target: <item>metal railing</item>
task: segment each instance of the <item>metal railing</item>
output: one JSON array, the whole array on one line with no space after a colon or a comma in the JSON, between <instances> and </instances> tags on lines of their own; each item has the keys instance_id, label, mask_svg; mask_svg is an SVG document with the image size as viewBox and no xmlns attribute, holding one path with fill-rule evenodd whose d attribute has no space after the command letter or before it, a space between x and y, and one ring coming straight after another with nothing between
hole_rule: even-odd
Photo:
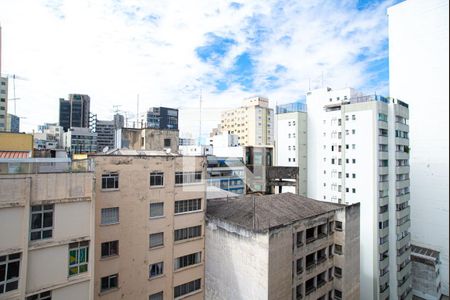
<instances>
[{"instance_id":1,"label":"metal railing","mask_svg":"<svg viewBox=\"0 0 450 300\"><path fill-rule=\"evenodd\" d=\"M85 160L67 161L48 161L26 162L15 162L11 161L5 162L0 162L0 174L30 174L53 173L75 173L94 172L94 163L90 158Z\"/></svg>"}]
</instances>

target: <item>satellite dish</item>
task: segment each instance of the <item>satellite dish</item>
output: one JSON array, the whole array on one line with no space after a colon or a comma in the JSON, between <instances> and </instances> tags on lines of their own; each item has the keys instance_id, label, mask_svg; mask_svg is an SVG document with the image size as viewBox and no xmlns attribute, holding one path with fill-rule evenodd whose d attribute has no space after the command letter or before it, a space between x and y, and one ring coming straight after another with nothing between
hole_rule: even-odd
<instances>
[{"instance_id":1,"label":"satellite dish","mask_svg":"<svg viewBox=\"0 0 450 300\"><path fill-rule=\"evenodd\" d=\"M107 146L105 146L102 151L104 153L106 153L109 149L109 147Z\"/></svg>"}]
</instances>

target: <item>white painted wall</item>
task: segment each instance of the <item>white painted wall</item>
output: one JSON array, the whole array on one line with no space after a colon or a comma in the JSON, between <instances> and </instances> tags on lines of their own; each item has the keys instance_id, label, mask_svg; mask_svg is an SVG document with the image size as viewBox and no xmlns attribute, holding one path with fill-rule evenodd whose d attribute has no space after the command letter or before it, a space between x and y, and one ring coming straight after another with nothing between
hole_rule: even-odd
<instances>
[{"instance_id":1,"label":"white painted wall","mask_svg":"<svg viewBox=\"0 0 450 300\"><path fill-rule=\"evenodd\" d=\"M69 239L69 238L90 236L90 217L91 201L84 201L82 202L78 202L59 204L55 204L54 221L54 225L53 236L55 240Z\"/></svg>"},{"instance_id":2,"label":"white painted wall","mask_svg":"<svg viewBox=\"0 0 450 300\"><path fill-rule=\"evenodd\" d=\"M210 220L206 227L205 235L206 247L206 279L205 278L206 290L205 299L212 300L246 300L250 299L255 300L264 300L268 299L269 249L269 244L268 235L263 235L255 234L221 222L213 223Z\"/></svg>"},{"instance_id":3,"label":"white painted wall","mask_svg":"<svg viewBox=\"0 0 450 300\"><path fill-rule=\"evenodd\" d=\"M79 283L68 286L58 289L53 290L52 293L52 299L56 299L57 300L62 299L67 300L71 300L90 299L89 290L89 281L85 281L80 283Z\"/></svg>"},{"instance_id":4,"label":"white painted wall","mask_svg":"<svg viewBox=\"0 0 450 300\"><path fill-rule=\"evenodd\" d=\"M408 0L388 9L389 21L390 96L406 101L410 104L411 186L411 230L413 243L431 248L440 251L442 263L441 269L442 291L448 296L449 262L449 151L449 0Z\"/></svg>"},{"instance_id":5,"label":"white painted wall","mask_svg":"<svg viewBox=\"0 0 450 300\"><path fill-rule=\"evenodd\" d=\"M22 229L23 222L22 221L24 217L24 207L12 207L10 208L4 208L0 209L0 250L4 250L12 248L19 248L23 247L22 242L23 227Z\"/></svg>"}]
</instances>

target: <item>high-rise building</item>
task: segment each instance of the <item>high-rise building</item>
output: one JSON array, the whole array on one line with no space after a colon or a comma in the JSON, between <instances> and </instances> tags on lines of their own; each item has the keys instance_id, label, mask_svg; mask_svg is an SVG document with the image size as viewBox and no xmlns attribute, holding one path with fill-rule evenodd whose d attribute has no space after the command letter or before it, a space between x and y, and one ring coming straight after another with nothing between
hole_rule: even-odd
<instances>
[{"instance_id":1,"label":"high-rise building","mask_svg":"<svg viewBox=\"0 0 450 300\"><path fill-rule=\"evenodd\" d=\"M87 128L74 127L63 133L63 146L66 150L68 152L72 154L76 154L97 153L97 133L91 131Z\"/></svg>"},{"instance_id":2,"label":"high-rise building","mask_svg":"<svg viewBox=\"0 0 450 300\"><path fill-rule=\"evenodd\" d=\"M12 114L8 114L7 119L7 131L18 133L20 130L20 118L17 116Z\"/></svg>"},{"instance_id":3,"label":"high-rise building","mask_svg":"<svg viewBox=\"0 0 450 300\"><path fill-rule=\"evenodd\" d=\"M7 130L8 100L8 78L4 77L1 77L1 74L0 77L0 131L5 131ZM1 56L0 59L1 61Z\"/></svg>"},{"instance_id":4,"label":"high-rise building","mask_svg":"<svg viewBox=\"0 0 450 300\"><path fill-rule=\"evenodd\" d=\"M441 292L449 296L449 132L449 0L406 0L388 9L389 23L389 66L390 96L406 100L411 104L410 124L411 128L411 217L413 221L411 231L413 244L440 252L442 288Z\"/></svg>"},{"instance_id":5,"label":"high-rise building","mask_svg":"<svg viewBox=\"0 0 450 300\"><path fill-rule=\"evenodd\" d=\"M93 173L89 161L70 162L66 159L44 158L28 158L12 159L0 159L0 299L93 299L94 226Z\"/></svg>"},{"instance_id":6,"label":"high-rise building","mask_svg":"<svg viewBox=\"0 0 450 300\"><path fill-rule=\"evenodd\" d=\"M250 196L209 200L207 208L206 243L206 299L336 299L357 300L366 298L360 297L359 270L359 212L360 204L354 204L348 206L318 201L290 193L262 196Z\"/></svg>"},{"instance_id":7,"label":"high-rise building","mask_svg":"<svg viewBox=\"0 0 450 300\"><path fill-rule=\"evenodd\" d=\"M361 257L361 299L411 299L411 269L410 258L411 248L410 244L409 169L409 109L407 104L399 100L377 96L366 96L350 88L335 90L324 88L307 92L308 118L308 185L307 189L308 197L336 203L361 203L360 253Z\"/></svg>"},{"instance_id":8,"label":"high-rise building","mask_svg":"<svg viewBox=\"0 0 450 300\"><path fill-rule=\"evenodd\" d=\"M204 299L205 284L204 279L205 250L204 237L204 220L206 205L206 191L205 187L206 169L206 157L182 156L162 151L128 150L117 149L106 154L98 154L94 156L96 168L96 205L95 210L98 217L95 233L96 244L95 263L95 282L94 295L95 299L187 299L199 300Z\"/></svg>"},{"instance_id":9,"label":"high-rise building","mask_svg":"<svg viewBox=\"0 0 450 300\"><path fill-rule=\"evenodd\" d=\"M274 116L273 109L269 108L269 99L259 96L244 99L242 107L226 111L221 114L221 122L219 130L212 130L216 133L233 134L238 136L240 146L258 146L273 145L274 135L274 131L273 127L274 121Z\"/></svg>"},{"instance_id":10,"label":"high-rise building","mask_svg":"<svg viewBox=\"0 0 450 300\"><path fill-rule=\"evenodd\" d=\"M96 122L97 144L97 152L101 152L105 149L110 149L114 148L115 140L115 129L116 131L115 121L111 121L97 120Z\"/></svg>"},{"instance_id":11,"label":"high-rise building","mask_svg":"<svg viewBox=\"0 0 450 300\"><path fill-rule=\"evenodd\" d=\"M147 128L162 129L174 129L178 130L178 109L169 108L165 107L150 107L146 115L147 119ZM139 128L139 123L138 126Z\"/></svg>"},{"instance_id":12,"label":"high-rise building","mask_svg":"<svg viewBox=\"0 0 450 300\"><path fill-rule=\"evenodd\" d=\"M299 194L303 196L307 196L307 119L306 104L299 102L276 106L275 125L275 166L294 166L299 168Z\"/></svg>"},{"instance_id":13,"label":"high-rise building","mask_svg":"<svg viewBox=\"0 0 450 300\"><path fill-rule=\"evenodd\" d=\"M90 108L90 98L88 95L74 94L69 94L69 100L59 99L59 125L62 126L65 132L72 127L80 127L89 128Z\"/></svg>"}]
</instances>

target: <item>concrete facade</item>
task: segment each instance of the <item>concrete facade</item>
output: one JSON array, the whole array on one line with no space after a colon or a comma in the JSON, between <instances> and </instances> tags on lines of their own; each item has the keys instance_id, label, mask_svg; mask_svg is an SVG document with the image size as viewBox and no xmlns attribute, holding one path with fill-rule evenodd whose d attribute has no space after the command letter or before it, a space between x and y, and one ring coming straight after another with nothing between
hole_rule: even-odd
<instances>
[{"instance_id":1,"label":"concrete facade","mask_svg":"<svg viewBox=\"0 0 450 300\"><path fill-rule=\"evenodd\" d=\"M179 130L163 130L147 128L138 129L134 128L121 128L116 131L116 137L115 148L123 149L142 150L163 151L169 148L172 153L178 153L179 147L178 143L179 135Z\"/></svg>"},{"instance_id":2,"label":"concrete facade","mask_svg":"<svg viewBox=\"0 0 450 300\"><path fill-rule=\"evenodd\" d=\"M89 128L79 127L68 128L67 132L63 132L63 146L67 152L73 154L97 153L97 133L89 131Z\"/></svg>"},{"instance_id":3,"label":"concrete facade","mask_svg":"<svg viewBox=\"0 0 450 300\"><path fill-rule=\"evenodd\" d=\"M94 252L93 248L94 230L93 175L88 161L76 163L80 168L69 173L62 169L49 167L54 164L54 159L44 159L39 162L32 162L32 160L21 160L22 168L1 168L0 181L0 268L9 270L7 277L0 277L0 299L26 299L31 296L49 293L53 299L92 299L93 281L93 258ZM45 171L41 174L39 165L46 165ZM7 164L0 160L0 165Z\"/></svg>"},{"instance_id":4,"label":"concrete facade","mask_svg":"<svg viewBox=\"0 0 450 300\"><path fill-rule=\"evenodd\" d=\"M0 131L6 131L7 129L7 124L8 104L8 78L6 77L1 77L1 74L0 76Z\"/></svg>"},{"instance_id":5,"label":"concrete facade","mask_svg":"<svg viewBox=\"0 0 450 300\"><path fill-rule=\"evenodd\" d=\"M226 111L221 114L221 121L220 128L214 132L216 133L233 134L238 136L239 143L238 144L242 146L256 146L273 145L274 137L274 131L273 127L274 121L274 110L268 107L269 101L267 98L257 96L246 99L243 102L243 106L236 109Z\"/></svg>"},{"instance_id":6,"label":"concrete facade","mask_svg":"<svg viewBox=\"0 0 450 300\"><path fill-rule=\"evenodd\" d=\"M308 116L308 197L338 203L361 203L361 263L360 268L362 298L367 299L411 299L411 275L409 263L411 236L409 232L410 223L409 188L409 109L407 104L399 100L377 96L366 96L351 88L336 90L326 88L307 92Z\"/></svg>"},{"instance_id":7,"label":"concrete facade","mask_svg":"<svg viewBox=\"0 0 450 300\"><path fill-rule=\"evenodd\" d=\"M295 105L292 109L287 110L296 103L281 106L277 106L277 112L275 116L275 161L274 165L279 166L293 166L299 168L299 187L298 191L299 195L306 196L307 194L307 120L306 105L302 106ZM293 191L293 189L289 190L287 187L286 191Z\"/></svg>"},{"instance_id":8,"label":"concrete facade","mask_svg":"<svg viewBox=\"0 0 450 300\"><path fill-rule=\"evenodd\" d=\"M110 149L114 148L115 142L115 132L116 128L114 120L110 121L101 120L97 120L96 124L97 142L97 152L102 152L105 148Z\"/></svg>"},{"instance_id":9,"label":"concrete facade","mask_svg":"<svg viewBox=\"0 0 450 300\"><path fill-rule=\"evenodd\" d=\"M329 204L285 193L277 195L256 197L252 205L252 197L221 200L209 200L208 205L206 235L206 299L216 300L239 299L359 299L359 204L349 206ZM340 222L339 231L335 230L335 222ZM342 247L337 252L336 244ZM256 215L248 217L253 214L249 209L254 211Z\"/></svg>"},{"instance_id":10,"label":"concrete facade","mask_svg":"<svg viewBox=\"0 0 450 300\"><path fill-rule=\"evenodd\" d=\"M389 67L390 95L396 98L408 100L412 108L410 113L411 127L411 213L411 219L415 222L411 224L411 239L414 244L440 252L442 281L442 293L449 296L449 154L449 1L445 0L406 0L388 9L389 23Z\"/></svg>"},{"instance_id":11,"label":"concrete facade","mask_svg":"<svg viewBox=\"0 0 450 300\"><path fill-rule=\"evenodd\" d=\"M206 201L205 179L206 175L206 157L189 157L152 151L117 150L111 154L94 156L96 167L96 227L95 280L94 299L148 299L150 295L161 293L164 299L204 299L204 262L205 256L204 233L204 216ZM176 268L179 258L198 253L194 262L181 268ZM114 209L116 213L112 222L106 222L103 215L110 209ZM180 287L198 279L187 294L180 293ZM190 234L180 239L178 232L190 232L187 228L197 228L195 237ZM186 200L196 202L181 207L187 210L177 211L180 201ZM178 183L176 172L183 172L186 183ZM104 247L114 243L114 253L104 253ZM108 180L113 180L117 185L104 186ZM158 245L153 244L155 235L161 238ZM160 176L157 182L152 177L156 172ZM114 278L110 283L104 278Z\"/></svg>"},{"instance_id":12,"label":"concrete facade","mask_svg":"<svg viewBox=\"0 0 450 300\"><path fill-rule=\"evenodd\" d=\"M436 251L414 245L412 245L411 260L412 286L414 295L423 299L429 300L436 299L441 299L442 294L441 283L440 264L441 266L440 257L440 253Z\"/></svg>"}]
</instances>

